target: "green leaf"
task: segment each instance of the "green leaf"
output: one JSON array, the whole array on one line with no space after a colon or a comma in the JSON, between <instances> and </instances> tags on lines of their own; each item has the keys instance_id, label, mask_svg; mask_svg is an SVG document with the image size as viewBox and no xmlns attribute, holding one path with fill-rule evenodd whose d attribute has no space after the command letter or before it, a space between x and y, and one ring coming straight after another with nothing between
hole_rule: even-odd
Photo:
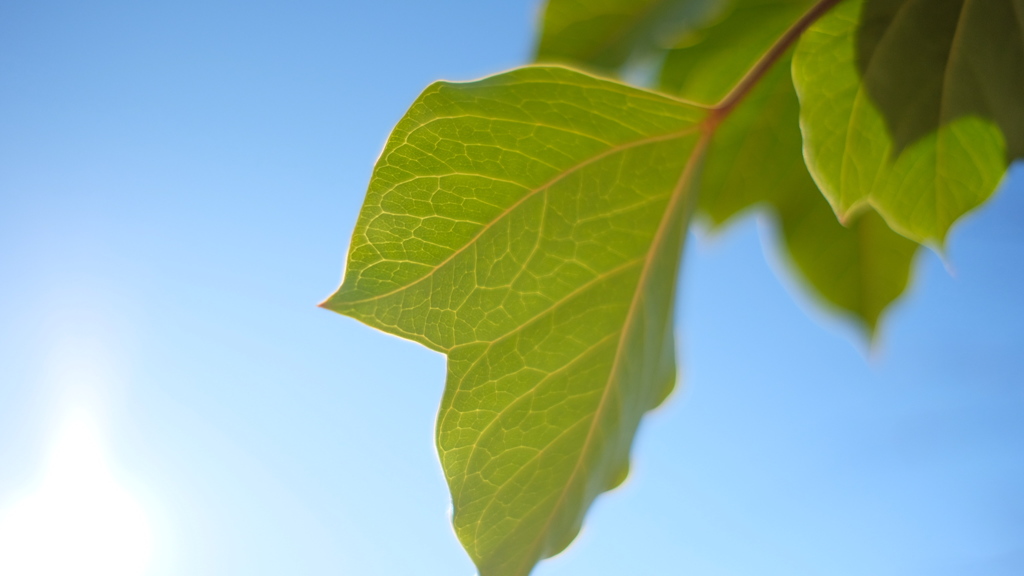
<instances>
[{"instance_id":1,"label":"green leaf","mask_svg":"<svg viewBox=\"0 0 1024 576\"><path fill-rule=\"evenodd\" d=\"M834 214L825 201L790 204L777 209L782 232L790 257L803 276L818 293L834 306L851 313L864 324L869 333L874 333L880 315L906 288L918 244L894 233L875 211L867 210L859 214L845 227L838 224Z\"/></svg>"},{"instance_id":2,"label":"green leaf","mask_svg":"<svg viewBox=\"0 0 1024 576\"><path fill-rule=\"evenodd\" d=\"M813 295L857 319L871 333L886 307L901 294L907 283L917 244L891 231L872 210L842 226L837 220L806 169L802 155L802 140L798 124L799 106L791 80L788 57L778 62L718 128L709 148L701 184L699 211L716 227L752 207L765 206L775 218L790 261ZM810 6L811 2L783 0L740 0L732 13L705 33L704 41L672 51L662 71L662 86L677 92L685 98L708 103L718 102L783 32Z\"/></svg>"},{"instance_id":3,"label":"green leaf","mask_svg":"<svg viewBox=\"0 0 1024 576\"><path fill-rule=\"evenodd\" d=\"M1000 127L981 116L942 116L939 129L918 136L920 121L913 120L897 145L869 89L862 81L858 66L858 27L865 5L862 0L849 0L836 7L803 35L794 57L793 76L801 105L800 117L804 138L804 153L810 172L840 218L848 220L867 205L873 207L894 230L915 241L942 244L950 227L959 217L985 201L994 191L1007 167L1007 150ZM928 46L899 45L891 47L883 40L875 43L873 62L903 58L917 50L931 50ZM913 20L917 11L906 11L894 21L910 28L928 26L931 20ZM940 98L953 98L952 83L943 87ZM966 82L967 74L950 76L950 81ZM936 42L942 38L928 34L923 37ZM966 42L976 35L964 35L958 42ZM898 70L906 67L902 64L884 67ZM1006 3L1002 2L975 2L971 5ZM889 26L894 35L901 27ZM877 25L869 22L864 25L870 28ZM947 109L960 110L959 104ZM955 68L945 69L954 75ZM1020 100L1019 90L1013 97Z\"/></svg>"},{"instance_id":4,"label":"green leaf","mask_svg":"<svg viewBox=\"0 0 1024 576\"><path fill-rule=\"evenodd\" d=\"M974 116L988 120L1000 127L1007 144L1009 159L1024 158L1024 0L867 0L863 7L856 38L857 65L868 95L882 114L897 151L901 151L937 129L962 117Z\"/></svg>"},{"instance_id":5,"label":"green leaf","mask_svg":"<svg viewBox=\"0 0 1024 576\"><path fill-rule=\"evenodd\" d=\"M351 244L345 282L323 305L390 333L409 338L448 355L448 378L437 422L437 445L453 499L455 532L484 576L527 575L538 560L558 553L573 540L593 499L626 478L630 446L642 415L665 399L676 378L673 307L677 269L706 139L700 125L706 111L668 98L562 68L526 67L471 83L436 83L427 89L399 122L375 168Z\"/></svg>"},{"instance_id":6,"label":"green leaf","mask_svg":"<svg viewBox=\"0 0 1024 576\"><path fill-rule=\"evenodd\" d=\"M545 8L536 57L537 61L570 64L605 72L615 72L633 57L642 57L671 47L687 30L704 22L716 12L724 2L719 0L549 0Z\"/></svg>"},{"instance_id":7,"label":"green leaf","mask_svg":"<svg viewBox=\"0 0 1024 576\"><path fill-rule=\"evenodd\" d=\"M718 103L782 34L813 4L815 0L736 0L723 17L712 25L699 31L669 52L664 63L660 80L661 88L688 100L708 105ZM775 68L783 67L785 63L777 62Z\"/></svg>"},{"instance_id":8,"label":"green leaf","mask_svg":"<svg viewBox=\"0 0 1024 576\"><path fill-rule=\"evenodd\" d=\"M798 124L799 107L789 74L788 61L783 61L778 68L770 72L750 95L718 129L707 156L700 203L701 211L719 224L750 206L759 203L768 206L776 218L791 261L813 293L843 311L850 313L872 334L884 309L901 294L907 283L917 244L895 233L870 209L842 225L837 219L808 173L801 154L801 137Z\"/></svg>"},{"instance_id":9,"label":"green leaf","mask_svg":"<svg viewBox=\"0 0 1024 576\"><path fill-rule=\"evenodd\" d=\"M806 169L802 157L798 115L799 109L789 76L787 58L767 74L750 94L719 126L710 147L701 185L700 210L715 225L721 225L734 216L757 204L786 205L794 203L825 202Z\"/></svg>"}]
</instances>

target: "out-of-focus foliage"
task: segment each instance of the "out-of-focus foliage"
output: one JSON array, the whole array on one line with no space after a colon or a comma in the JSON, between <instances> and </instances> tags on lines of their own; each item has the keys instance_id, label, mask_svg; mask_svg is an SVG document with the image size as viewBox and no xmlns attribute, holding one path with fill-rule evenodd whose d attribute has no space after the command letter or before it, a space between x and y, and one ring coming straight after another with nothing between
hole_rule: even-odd
<instances>
[{"instance_id":1,"label":"out-of-focus foliage","mask_svg":"<svg viewBox=\"0 0 1024 576\"><path fill-rule=\"evenodd\" d=\"M629 61L655 55L676 43L682 35L708 21L724 4L717 0L549 0L545 7L536 55L536 61L577 65L599 72L614 72Z\"/></svg>"}]
</instances>

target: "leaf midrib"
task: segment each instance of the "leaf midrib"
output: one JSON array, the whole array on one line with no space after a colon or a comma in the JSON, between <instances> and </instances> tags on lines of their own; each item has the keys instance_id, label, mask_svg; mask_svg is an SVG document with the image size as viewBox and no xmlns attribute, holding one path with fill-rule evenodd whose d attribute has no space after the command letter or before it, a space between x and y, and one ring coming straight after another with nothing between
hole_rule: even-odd
<instances>
[{"instance_id":1,"label":"leaf midrib","mask_svg":"<svg viewBox=\"0 0 1024 576\"><path fill-rule=\"evenodd\" d=\"M535 552L542 542L550 526L564 504L566 496L582 467L608 399L610 391L613 387L624 351L624 343L628 338L627 332L633 323L635 314L650 273L655 254L660 250L667 229L681 202L685 197L698 160L703 157L712 136L712 131L705 131L694 147L681 173L645 258L644 264L619 335L619 339L608 378L572 472L560 492L552 510L531 546L531 551ZM531 565L535 561L532 554L523 556L526 565Z\"/></svg>"},{"instance_id":2,"label":"leaf midrib","mask_svg":"<svg viewBox=\"0 0 1024 576\"><path fill-rule=\"evenodd\" d=\"M516 334L530 326L560 306L570 301L575 297L594 286L598 282L609 279L634 267L642 262L643 258L637 258L626 262L592 279L556 301L550 306L522 323L510 332L488 343L480 355L465 371L466 376L483 360L494 345ZM521 396L499 411L488 425L483 428L477 436L479 441L500 419L505 413L552 376L564 370L591 351L597 344L583 350L574 358L565 365L545 374L531 389L524 392ZM476 442L472 447L469 455L466 459L467 466L471 463L480 442ZM465 490L464 486L459 495L459 501ZM608 336L604 337L600 342L614 334L614 332Z\"/></svg>"}]
</instances>

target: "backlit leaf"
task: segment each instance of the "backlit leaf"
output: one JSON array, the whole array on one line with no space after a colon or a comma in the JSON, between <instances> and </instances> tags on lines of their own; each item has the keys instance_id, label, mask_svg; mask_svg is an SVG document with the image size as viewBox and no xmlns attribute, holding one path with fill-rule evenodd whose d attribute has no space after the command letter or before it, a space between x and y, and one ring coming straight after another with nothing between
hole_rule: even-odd
<instances>
[{"instance_id":1,"label":"backlit leaf","mask_svg":"<svg viewBox=\"0 0 1024 576\"><path fill-rule=\"evenodd\" d=\"M962 115L977 101L960 99L958 83L968 81L970 75L948 66L948 83L924 91L940 89L940 104L937 117L933 100L922 97L922 110L931 110L932 131L922 134L928 123L912 117L903 125L895 116L896 142L874 97L884 89L869 89L862 81L858 57L858 23L866 6L863 0L849 0L836 7L803 35L794 57L793 78L800 99L805 158L810 172L838 215L847 220L866 206L872 206L894 230L915 241L942 244L951 225L962 215L985 201L995 190L1007 166L1007 150L1000 127L984 115ZM917 20L919 2L905 2L905 8L881 36L875 39L870 50L861 47L861 61L868 52L867 79L874 76L871 62L878 62L877 74L889 76L888 71L906 70L908 63L892 63L892 59L915 60L914 52L942 53L929 44L915 45L906 38L940 42L948 27L925 33L901 34L903 28L915 30L933 24L931 17ZM1000 57L978 43L984 34L966 34L946 41L946 46L976 40L976 45L953 50L954 56L976 49L996 60ZM909 113L905 100L894 99L884 105L891 115L897 108ZM966 5L1012 4L1008 1L966 2L962 15L975 14ZM928 10L942 8L943 2L927 2ZM988 60L968 59L983 67ZM873 30L878 24L873 21L864 25ZM899 46L890 46L888 33ZM935 54L922 59L931 63ZM1011 97L1021 100L1020 90Z\"/></svg>"},{"instance_id":2,"label":"backlit leaf","mask_svg":"<svg viewBox=\"0 0 1024 576\"><path fill-rule=\"evenodd\" d=\"M672 389L676 374L673 332L675 278L707 136L699 127L705 111L668 98L562 68L527 67L470 83L435 83L420 96L394 130L377 165L352 240L344 283L323 306L448 354L448 376L437 423L437 446L452 495L456 533L484 576L524 576L538 560L556 554L573 540L593 499L626 478L629 449L643 413L658 405Z\"/></svg>"}]
</instances>

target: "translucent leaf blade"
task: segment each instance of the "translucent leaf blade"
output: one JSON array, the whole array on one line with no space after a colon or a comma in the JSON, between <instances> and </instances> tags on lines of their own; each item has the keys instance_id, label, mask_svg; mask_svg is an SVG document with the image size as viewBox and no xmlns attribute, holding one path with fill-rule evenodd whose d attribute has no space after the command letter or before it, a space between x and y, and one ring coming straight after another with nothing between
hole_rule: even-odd
<instances>
[{"instance_id":1,"label":"translucent leaf blade","mask_svg":"<svg viewBox=\"0 0 1024 576\"><path fill-rule=\"evenodd\" d=\"M427 89L397 126L377 164L353 238L345 281L324 306L448 354L448 375L437 426L438 451L452 492L456 533L484 576L527 575L538 560L559 552L573 539L592 500L625 478L630 445L643 413L657 405L670 391L676 375L672 332L675 277L705 138L699 128L705 111L664 97L560 68L530 67L466 84L439 83Z\"/></svg>"},{"instance_id":2,"label":"translucent leaf blade","mask_svg":"<svg viewBox=\"0 0 1024 576\"><path fill-rule=\"evenodd\" d=\"M810 172L838 215L845 220L868 205L877 210L894 230L915 241L942 244L950 227L964 214L983 203L997 187L1007 166L1007 150L1001 129L995 122L980 115L956 115L936 117L930 131L896 143L858 67L858 27L865 4L862 0L852 0L841 4L817 23L801 39L794 58L794 80L801 103L801 124L804 136L804 152ZM914 51L890 52L888 58L910 58ZM913 121L914 131L921 125ZM970 4L1004 4L976 2Z\"/></svg>"}]
</instances>

